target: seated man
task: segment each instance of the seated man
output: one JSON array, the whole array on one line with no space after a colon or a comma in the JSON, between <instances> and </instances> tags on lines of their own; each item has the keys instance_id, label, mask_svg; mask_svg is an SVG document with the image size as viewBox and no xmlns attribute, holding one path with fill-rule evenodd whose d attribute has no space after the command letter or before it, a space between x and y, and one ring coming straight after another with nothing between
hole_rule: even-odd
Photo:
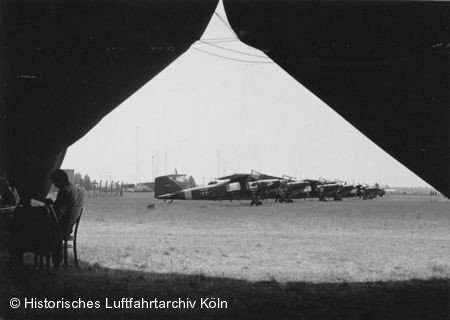
<instances>
[{"instance_id":1,"label":"seated man","mask_svg":"<svg viewBox=\"0 0 450 320\"><path fill-rule=\"evenodd\" d=\"M33 252L48 258L51 251L51 255L55 268L58 268L62 260L62 240L67 239L71 232L79 211L73 210L74 207L83 207L84 197L82 191L69 182L66 172L58 169L51 174L50 179L59 190L56 200L53 206L58 222L57 224L48 206L32 206L26 196L22 202L23 205L16 208L11 225L11 233L7 245L12 263L22 265L23 252ZM58 229L58 223L61 230L61 234Z\"/></svg>"},{"instance_id":2,"label":"seated man","mask_svg":"<svg viewBox=\"0 0 450 320\"><path fill-rule=\"evenodd\" d=\"M53 205L53 208L59 221L62 233L64 238L68 237L72 232L73 225L78 217L79 212L72 210L75 207L82 207L84 203L84 195L82 190L78 188L69 181L67 173L64 170L58 169L51 174L50 179L59 190L55 201Z\"/></svg>"}]
</instances>

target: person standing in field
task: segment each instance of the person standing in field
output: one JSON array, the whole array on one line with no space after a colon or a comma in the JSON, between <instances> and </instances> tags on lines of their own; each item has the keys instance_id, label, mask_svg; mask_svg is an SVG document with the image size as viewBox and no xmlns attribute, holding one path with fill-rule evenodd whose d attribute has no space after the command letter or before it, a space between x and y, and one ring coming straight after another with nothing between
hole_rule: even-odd
<instances>
[{"instance_id":1,"label":"person standing in field","mask_svg":"<svg viewBox=\"0 0 450 320\"><path fill-rule=\"evenodd\" d=\"M319 191L319 201L328 201L325 198L325 192L323 184L321 186L320 184Z\"/></svg>"}]
</instances>

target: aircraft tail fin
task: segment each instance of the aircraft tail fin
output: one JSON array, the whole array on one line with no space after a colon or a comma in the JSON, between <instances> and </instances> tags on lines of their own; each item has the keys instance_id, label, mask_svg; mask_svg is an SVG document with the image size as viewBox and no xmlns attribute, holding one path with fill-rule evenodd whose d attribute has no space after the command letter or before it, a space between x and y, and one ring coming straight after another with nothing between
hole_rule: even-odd
<instances>
[{"instance_id":1,"label":"aircraft tail fin","mask_svg":"<svg viewBox=\"0 0 450 320\"><path fill-rule=\"evenodd\" d=\"M160 198L162 196L176 193L182 189L179 185L168 176L161 176L155 178L155 190L154 188L155 196L156 198Z\"/></svg>"}]
</instances>

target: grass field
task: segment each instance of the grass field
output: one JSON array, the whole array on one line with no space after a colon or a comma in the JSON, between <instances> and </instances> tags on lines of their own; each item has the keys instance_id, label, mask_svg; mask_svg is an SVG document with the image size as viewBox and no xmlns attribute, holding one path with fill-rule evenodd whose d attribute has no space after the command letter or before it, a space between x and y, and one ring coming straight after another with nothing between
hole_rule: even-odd
<instances>
[{"instance_id":1,"label":"grass field","mask_svg":"<svg viewBox=\"0 0 450 320\"><path fill-rule=\"evenodd\" d=\"M379 198L371 201L355 200L321 203L314 201L299 200L290 204L275 204L270 201L259 207L249 207L247 202L222 202L178 201L171 204L156 201L146 194L127 194L126 198L88 198L85 215L80 230L80 251L84 260L106 267L162 273L202 274L209 276L230 277L249 280L304 281L356 281L401 280L413 278L450 277L450 202L431 202L426 198L411 197ZM155 203L155 209L146 209L149 203Z\"/></svg>"},{"instance_id":2,"label":"grass field","mask_svg":"<svg viewBox=\"0 0 450 320\"><path fill-rule=\"evenodd\" d=\"M153 312L151 317L196 318L255 318L268 317L318 319L370 319L387 318L444 319L448 316L450 267L450 202L441 198L435 201L425 196L388 196L367 201L348 199L341 202L325 202L299 200L289 204L275 204L270 201L259 207L250 207L247 202L227 202L177 201L171 204L156 200L146 193L128 193L123 197L86 198L85 209L79 231L79 251L82 262L80 270L59 271L50 276L29 272L20 284L4 278L2 306L6 309L6 299L15 293L23 298L32 294L39 297L82 297L96 299L107 296L119 298L128 296L187 297L198 298L206 295L229 300L232 306L226 310L187 312ZM30 316L59 317L62 313L38 311L10 310L3 311L4 317L26 318ZM107 317L120 317L147 315L142 312L121 311ZM67 313L75 317L98 316L105 313L83 311L87 313ZM156 204L154 209L147 209L148 204Z\"/></svg>"}]
</instances>

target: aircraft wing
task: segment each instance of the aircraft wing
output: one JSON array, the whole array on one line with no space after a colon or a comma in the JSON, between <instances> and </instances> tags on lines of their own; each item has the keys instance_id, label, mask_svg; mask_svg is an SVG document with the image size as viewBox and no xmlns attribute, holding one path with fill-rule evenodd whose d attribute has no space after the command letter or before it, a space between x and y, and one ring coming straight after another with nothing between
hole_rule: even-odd
<instances>
[{"instance_id":1,"label":"aircraft wing","mask_svg":"<svg viewBox=\"0 0 450 320\"><path fill-rule=\"evenodd\" d=\"M283 178L281 177L273 176L261 173L255 170L252 170L250 177L254 180L264 180L275 179L282 180Z\"/></svg>"},{"instance_id":2,"label":"aircraft wing","mask_svg":"<svg viewBox=\"0 0 450 320\"><path fill-rule=\"evenodd\" d=\"M155 197L158 199L164 200L173 199L175 197L175 193L167 193L169 194L159 195Z\"/></svg>"},{"instance_id":3,"label":"aircraft wing","mask_svg":"<svg viewBox=\"0 0 450 320\"><path fill-rule=\"evenodd\" d=\"M231 175L218 178L216 179L220 181L223 180L229 180L229 182L236 182L248 179L250 176L250 174L233 174Z\"/></svg>"}]
</instances>

